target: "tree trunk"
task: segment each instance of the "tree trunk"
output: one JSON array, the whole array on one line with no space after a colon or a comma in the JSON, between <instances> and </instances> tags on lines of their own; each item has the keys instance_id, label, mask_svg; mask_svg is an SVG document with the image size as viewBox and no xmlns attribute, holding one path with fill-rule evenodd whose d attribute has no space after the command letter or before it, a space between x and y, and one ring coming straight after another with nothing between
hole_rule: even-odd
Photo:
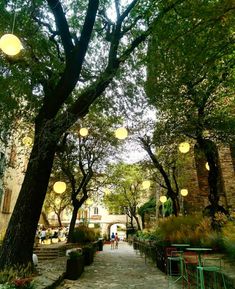
<instances>
[{"instance_id":1,"label":"tree trunk","mask_svg":"<svg viewBox=\"0 0 235 289\"><path fill-rule=\"evenodd\" d=\"M178 197L176 197L175 198L175 194L174 192L170 192L170 194L168 190L168 196L169 196L171 197L173 208L173 212L175 216L177 216L179 211L180 211L180 206ZM174 196L174 197L172 197L170 196Z\"/></svg>"},{"instance_id":2,"label":"tree trunk","mask_svg":"<svg viewBox=\"0 0 235 289\"><path fill-rule=\"evenodd\" d=\"M142 226L143 229L145 229L145 214L144 212L141 216Z\"/></svg>"},{"instance_id":3,"label":"tree trunk","mask_svg":"<svg viewBox=\"0 0 235 289\"><path fill-rule=\"evenodd\" d=\"M212 227L217 230L217 225L215 219L215 213L219 211L221 211L225 212L226 210L219 205L220 193L219 191L221 182L220 175L219 166L218 153L216 145L210 140L204 139L200 138L202 139L198 139L198 143L200 147L204 152L209 166L208 178L209 192L208 198L211 205L209 206L208 211L208 212L212 219Z\"/></svg>"},{"instance_id":4,"label":"tree trunk","mask_svg":"<svg viewBox=\"0 0 235 289\"><path fill-rule=\"evenodd\" d=\"M42 207L46 193L49 179L53 163L53 161L56 145L55 139L52 141L45 137L49 131L45 132L45 127L43 131L39 130L35 133L35 140L29 161L27 170L16 204L9 223L3 243L0 255L0 269L7 267L11 267L19 265L23 266L27 266L29 263L32 264L32 257L35 234L37 229L37 225L40 217Z\"/></svg>"},{"instance_id":5,"label":"tree trunk","mask_svg":"<svg viewBox=\"0 0 235 289\"><path fill-rule=\"evenodd\" d=\"M74 206L72 214L72 217L70 223L68 236L67 241L68 243L72 242L72 239L74 230L76 223L77 216L79 208L79 206Z\"/></svg>"},{"instance_id":6,"label":"tree trunk","mask_svg":"<svg viewBox=\"0 0 235 289\"><path fill-rule=\"evenodd\" d=\"M57 215L57 219L58 221L59 227L62 227L62 221L61 223L60 213L62 212L60 212L55 215Z\"/></svg>"},{"instance_id":7,"label":"tree trunk","mask_svg":"<svg viewBox=\"0 0 235 289\"><path fill-rule=\"evenodd\" d=\"M180 211L180 208L178 196L178 192L173 190L170 179L165 171L163 167L156 157L152 151L149 142L142 138L140 138L140 140L142 143L145 150L148 154L154 165L158 170L161 174L164 180L165 184L167 188L167 196L171 198L173 203L173 212L175 216L177 216L179 211Z\"/></svg>"},{"instance_id":8,"label":"tree trunk","mask_svg":"<svg viewBox=\"0 0 235 289\"><path fill-rule=\"evenodd\" d=\"M135 220L137 224L137 229L140 230L141 230L141 228L138 217L135 215L133 215L133 217Z\"/></svg>"},{"instance_id":9,"label":"tree trunk","mask_svg":"<svg viewBox=\"0 0 235 289\"><path fill-rule=\"evenodd\" d=\"M46 227L50 227L50 224L47 217L46 213L43 211L42 210L41 215L43 219L44 224Z\"/></svg>"}]
</instances>

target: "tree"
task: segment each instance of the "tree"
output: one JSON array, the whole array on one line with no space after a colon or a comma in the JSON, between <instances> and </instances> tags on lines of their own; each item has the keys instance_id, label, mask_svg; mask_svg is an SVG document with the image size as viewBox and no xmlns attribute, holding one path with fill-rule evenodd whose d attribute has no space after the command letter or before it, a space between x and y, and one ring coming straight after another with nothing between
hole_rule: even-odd
<instances>
[{"instance_id":1,"label":"tree","mask_svg":"<svg viewBox=\"0 0 235 289\"><path fill-rule=\"evenodd\" d=\"M212 217L219 208L219 193L218 188L219 180L218 161L215 142L231 143L234 138L234 84L234 39L233 34L235 4L225 0L220 2L214 1L205 2L197 1L187 1L173 11L162 21L161 25L156 26L155 33L150 48L150 56L148 76L147 92L150 102L164 113L166 124L176 136L184 135L196 140L198 145L204 152L210 167L208 179L209 187L209 198L212 208Z\"/></svg>"},{"instance_id":2,"label":"tree","mask_svg":"<svg viewBox=\"0 0 235 289\"><path fill-rule=\"evenodd\" d=\"M115 151L120 143L115 138L113 124L117 121L116 117L98 116L94 113L90 112L82 121L79 125L88 129L88 136L81 136L79 133L79 128L77 125L73 126L70 132L66 134L56 154L61 169L69 186L68 185L68 190L70 190L70 197L73 208L72 217L70 223L68 237L68 242L72 242L73 232L75 227L78 211L87 199L92 197L97 192L101 182L100 177L105 168L107 162L111 157L115 155Z\"/></svg>"},{"instance_id":3,"label":"tree","mask_svg":"<svg viewBox=\"0 0 235 289\"><path fill-rule=\"evenodd\" d=\"M24 40L25 58L6 59L6 65L12 64L17 70L18 75L25 77L22 83L26 83L29 90L25 97L26 104L36 104L31 109L35 114L35 123L34 142L24 180L4 239L0 257L0 268L31 263L34 239L38 221L46 192L57 144L61 137L78 119L86 115L91 105L105 90L117 74L120 66L124 63L137 47L147 39L151 29L151 20L162 17L176 5L170 1L164 7L156 1L148 1L134 0L125 6L118 1L114 4L115 20L110 19L107 15L107 10L111 2L107 1L91 0L87 2L77 1L62 3L58 0L36 1L30 2L21 0L16 4L20 6L17 20L18 34ZM6 23L13 9L7 1L1 4L1 12ZM98 57L101 61L96 61Z\"/></svg>"},{"instance_id":4,"label":"tree","mask_svg":"<svg viewBox=\"0 0 235 289\"><path fill-rule=\"evenodd\" d=\"M143 230L145 227L145 223L146 215L151 215L149 214L155 215L156 211L156 198L152 197L149 200L141 206L140 207L138 210L138 213L141 217Z\"/></svg>"},{"instance_id":5,"label":"tree","mask_svg":"<svg viewBox=\"0 0 235 289\"><path fill-rule=\"evenodd\" d=\"M129 164L119 163L108 168L107 173L107 183L112 189L112 193L105 195L104 200L106 205L110 211L126 213L130 219L131 227L134 228L133 219L136 223L139 231L141 228L137 214L137 209L143 201L145 192L142 187L142 183L144 180L144 175L140 165L134 164Z\"/></svg>"},{"instance_id":6,"label":"tree","mask_svg":"<svg viewBox=\"0 0 235 289\"><path fill-rule=\"evenodd\" d=\"M177 216L180 210L179 199L178 200L179 192L179 186L177 178L177 161L175 152L175 148L173 152L168 149L167 152L167 157L163 158L163 160L159 160L161 159L161 152L160 154L161 147L158 146L156 140L152 141L151 142L150 137L140 137L140 142L141 142L144 149L148 154L155 168L158 170L162 177L162 180L159 182L158 180L159 185L167 191L166 196L167 194L167 197L171 198L173 205L173 213ZM152 152L152 146L153 142L155 143L156 152ZM161 135L157 136L161 138ZM168 162L165 161L168 160Z\"/></svg>"},{"instance_id":7,"label":"tree","mask_svg":"<svg viewBox=\"0 0 235 289\"><path fill-rule=\"evenodd\" d=\"M59 226L62 227L61 215L63 211L67 208L71 209L71 200L69 192L67 190L61 194L56 193L53 189L53 186L55 182L56 179L57 181L57 176L58 174L58 177L61 177L61 174L60 174L57 166L57 174L55 169L53 169L53 176L55 177L51 178L51 179L49 183L48 190L43 206L42 212L44 216L47 216L50 212L54 212L56 214ZM50 225L49 222L48 220L48 225Z\"/></svg>"}]
</instances>

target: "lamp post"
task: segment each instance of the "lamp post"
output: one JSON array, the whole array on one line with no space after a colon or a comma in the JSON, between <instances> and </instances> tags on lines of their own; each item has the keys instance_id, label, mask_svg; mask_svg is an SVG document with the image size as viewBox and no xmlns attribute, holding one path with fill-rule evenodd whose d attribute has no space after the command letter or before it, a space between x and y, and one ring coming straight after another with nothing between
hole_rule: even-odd
<instances>
[{"instance_id":1,"label":"lamp post","mask_svg":"<svg viewBox=\"0 0 235 289\"><path fill-rule=\"evenodd\" d=\"M165 213L164 204L167 200L167 197L166 196L162 196L160 197L160 201L162 204L162 209L163 219L165 217Z\"/></svg>"}]
</instances>

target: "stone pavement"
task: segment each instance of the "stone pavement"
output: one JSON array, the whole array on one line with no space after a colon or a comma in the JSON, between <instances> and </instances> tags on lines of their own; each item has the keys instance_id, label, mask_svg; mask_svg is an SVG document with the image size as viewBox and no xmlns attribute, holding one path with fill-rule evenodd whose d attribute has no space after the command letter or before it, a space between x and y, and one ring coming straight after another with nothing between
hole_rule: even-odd
<instances>
[{"instance_id":1,"label":"stone pavement","mask_svg":"<svg viewBox=\"0 0 235 289\"><path fill-rule=\"evenodd\" d=\"M168 283L166 275L156 268L156 266L149 261L145 264L144 258L141 258L140 255L135 253L133 247L124 242L120 242L118 249L111 250L110 245L105 245L103 251L97 253L93 264L89 266L85 267L85 271L79 279L75 281L69 280L64 280L56 289L94 289L98 288L109 289L164 289L168 288Z\"/></svg>"},{"instance_id":2,"label":"stone pavement","mask_svg":"<svg viewBox=\"0 0 235 289\"><path fill-rule=\"evenodd\" d=\"M97 252L93 264L85 267L85 271L79 279L75 281L69 280L64 280L67 257L60 257L53 260L40 262L37 269L40 275L34 278L34 289L50 289L54 288L61 289L100 289L98 288L108 289L164 289L168 288L168 283L167 276L163 273L152 263L148 259L146 265L144 258L143 258L133 250L133 247L124 242L119 242L119 249L111 250L110 245L104 245L104 251ZM235 264L225 261L224 273L227 275L227 289L235 289ZM178 289L182 287L181 281L170 288L172 289Z\"/></svg>"}]
</instances>

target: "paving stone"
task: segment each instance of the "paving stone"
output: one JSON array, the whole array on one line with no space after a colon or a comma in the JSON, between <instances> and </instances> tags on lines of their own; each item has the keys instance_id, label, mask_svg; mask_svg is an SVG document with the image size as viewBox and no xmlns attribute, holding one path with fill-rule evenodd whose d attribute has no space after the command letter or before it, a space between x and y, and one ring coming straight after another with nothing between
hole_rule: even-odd
<instances>
[{"instance_id":1,"label":"paving stone","mask_svg":"<svg viewBox=\"0 0 235 289\"><path fill-rule=\"evenodd\" d=\"M93 264L87 267L82 275L78 280L74 281L72 285L70 280L66 280L56 289L88 289L92 288L113 289L157 289L155 288L164 289L168 288L168 282L165 274L161 272L158 268L149 262L145 263L143 258L136 254L131 246L124 242L120 242L118 250L111 250L109 245L104 246L104 250L95 256L95 259Z\"/></svg>"},{"instance_id":2,"label":"paving stone","mask_svg":"<svg viewBox=\"0 0 235 289\"><path fill-rule=\"evenodd\" d=\"M51 288L64 289L168 289L168 283L167 276L163 273L151 262L148 259L146 264L145 261L140 255L135 252L131 246L124 242L120 242L120 247L116 250L111 250L109 245L104 245L104 250L95 255L94 263L89 266L86 266L83 275L77 280L63 280L66 267L66 257L61 257L45 262L39 263L38 268L39 275L34 279L35 289L47 289ZM231 285L227 289L234 289L235 271L235 264L231 264L225 261L225 272L228 277L231 278ZM171 289L178 289L182 288L181 281L171 286Z\"/></svg>"}]
</instances>

